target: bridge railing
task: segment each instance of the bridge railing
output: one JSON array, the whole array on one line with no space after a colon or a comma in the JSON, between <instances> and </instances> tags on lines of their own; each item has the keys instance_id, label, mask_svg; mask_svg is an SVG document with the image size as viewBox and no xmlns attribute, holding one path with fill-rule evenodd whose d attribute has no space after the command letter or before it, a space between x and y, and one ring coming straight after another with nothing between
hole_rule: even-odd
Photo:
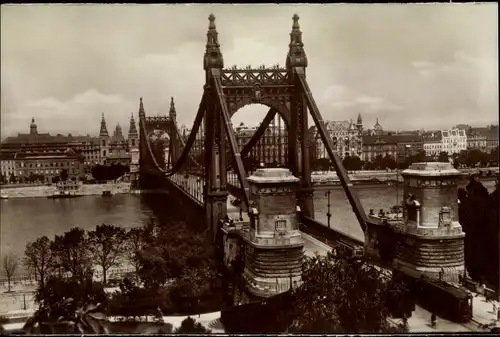
<instances>
[{"instance_id":1,"label":"bridge railing","mask_svg":"<svg viewBox=\"0 0 500 337\"><path fill-rule=\"evenodd\" d=\"M202 177L187 173L183 174L178 174L174 174L168 178L166 178L170 181L186 194L192 198L199 203L203 204L204 202L203 188L204 184L204 180Z\"/></svg>"},{"instance_id":2,"label":"bridge railing","mask_svg":"<svg viewBox=\"0 0 500 337\"><path fill-rule=\"evenodd\" d=\"M346 249L356 255L364 254L364 242L345 233L327 227L323 224L317 220L305 216L301 216L301 221L300 230L305 233L310 235L319 240L331 246L338 247Z\"/></svg>"}]
</instances>

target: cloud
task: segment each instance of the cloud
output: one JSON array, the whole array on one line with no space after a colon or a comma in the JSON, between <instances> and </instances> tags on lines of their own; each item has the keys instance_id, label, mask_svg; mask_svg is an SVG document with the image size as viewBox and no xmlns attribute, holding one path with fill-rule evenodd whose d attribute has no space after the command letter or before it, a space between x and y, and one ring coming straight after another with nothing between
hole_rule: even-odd
<instances>
[{"instance_id":1,"label":"cloud","mask_svg":"<svg viewBox=\"0 0 500 337\"><path fill-rule=\"evenodd\" d=\"M385 99L378 97L363 96L365 95L356 98L356 102L360 103L361 104L369 104L367 105L375 104L379 104L383 102L384 100Z\"/></svg>"},{"instance_id":2,"label":"cloud","mask_svg":"<svg viewBox=\"0 0 500 337\"><path fill-rule=\"evenodd\" d=\"M111 133L117 123L123 126L123 130L127 133L131 112L137 110L136 103L115 94L106 95L94 90L90 90L79 94L65 101L62 101L52 97L48 97L35 101L30 101L23 105L17 110L11 113L2 116L2 134L9 132L4 126L9 124L24 125L24 128L20 128L19 132L24 133L28 132L32 117L34 117L38 126L38 132L60 133L85 134L88 132L95 134L99 131L101 115L104 111L107 122L108 130ZM57 123L57 121L66 121L71 120L70 126L66 123L62 124Z\"/></svg>"},{"instance_id":3,"label":"cloud","mask_svg":"<svg viewBox=\"0 0 500 337\"><path fill-rule=\"evenodd\" d=\"M208 14L214 11L225 66L268 65L285 64L289 44L293 13L299 12L304 46L308 59L307 80L324 120L356 118L358 111L363 115L386 114L386 120L379 121L389 128L413 128L416 121L420 127L432 127L445 120L434 116L469 110L468 124L477 120L493 122L498 119L498 27L497 4L451 6L427 5L358 6L352 5L207 5L155 6L145 5L3 6L1 13L1 102L2 132L13 134L26 131L32 116L36 118L41 130L97 134L101 111L106 112L110 124L127 123L131 111L137 112L138 98L143 96L147 114L167 114L171 95L175 98L179 122L190 127L197 111L205 80L203 66ZM267 109L258 105L243 108L235 117L248 124L258 124L257 120Z\"/></svg>"},{"instance_id":4,"label":"cloud","mask_svg":"<svg viewBox=\"0 0 500 337\"><path fill-rule=\"evenodd\" d=\"M413 61L412 64L414 67L418 69L423 68L428 68L434 66L434 64L433 62L425 61Z\"/></svg>"}]
</instances>

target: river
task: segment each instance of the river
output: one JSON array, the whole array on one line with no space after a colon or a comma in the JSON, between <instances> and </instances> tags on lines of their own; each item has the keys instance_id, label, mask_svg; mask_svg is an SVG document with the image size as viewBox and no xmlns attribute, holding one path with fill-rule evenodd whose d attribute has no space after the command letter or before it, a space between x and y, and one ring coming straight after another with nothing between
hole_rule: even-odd
<instances>
[{"instance_id":1,"label":"river","mask_svg":"<svg viewBox=\"0 0 500 337\"><path fill-rule=\"evenodd\" d=\"M61 234L73 227L77 226L87 230L93 230L98 224L113 224L126 228L141 226L152 216L163 222L176 221L171 215L177 211L176 207L169 207L170 203L167 197L162 195L147 195L121 194L106 198L99 196L87 196L71 199L19 198L0 200L0 257L10 251L22 258L26 244L44 235L52 239L55 234ZM362 239L363 235L342 189L338 187L331 189L330 200L332 217L331 222L332 227ZM384 185L380 186L358 186L357 190L367 213L370 208L377 210L381 208L386 209L395 204L397 199L396 187L391 187ZM326 224L327 200L326 191L315 191L315 217ZM494 188L494 182L483 183L491 192ZM400 188L399 201L403 193ZM2 266L0 275L4 275Z\"/></svg>"}]
</instances>

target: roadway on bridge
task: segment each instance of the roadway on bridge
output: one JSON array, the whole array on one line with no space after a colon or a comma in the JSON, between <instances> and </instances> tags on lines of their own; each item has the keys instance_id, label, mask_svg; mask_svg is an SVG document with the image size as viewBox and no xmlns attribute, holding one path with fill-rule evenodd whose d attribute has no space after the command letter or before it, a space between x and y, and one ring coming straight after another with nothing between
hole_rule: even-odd
<instances>
[{"instance_id":1,"label":"roadway on bridge","mask_svg":"<svg viewBox=\"0 0 500 337\"><path fill-rule=\"evenodd\" d=\"M496 318L492 310L493 308L491 303L487 303L483 296L475 296L473 299L473 321L466 324L458 324L438 317L436 328L432 328L430 323L431 313L418 305L408 321L410 332L459 332L478 331L478 324L492 324ZM313 256L317 254L324 257L332 248L309 235L302 233L304 240L304 254L307 256ZM178 175L176 179L177 186L193 195L197 195L199 202L203 202L201 197L203 188L196 176L190 176L188 180L183 176ZM240 214L240 208L231 204L229 200L233 198L228 198L227 205L227 212L229 217L235 219L239 218ZM316 211L315 217L326 225L326 215ZM242 217L247 221L250 219L243 208ZM361 231L361 240L364 239ZM359 233L356 237L360 236Z\"/></svg>"},{"instance_id":2,"label":"roadway on bridge","mask_svg":"<svg viewBox=\"0 0 500 337\"><path fill-rule=\"evenodd\" d=\"M191 175L188 178L184 175L173 175L171 179L178 187L186 192L199 202L203 204L203 183L197 176ZM354 237L355 238L364 241L364 235L353 214L349 219L342 220L340 221L341 225L333 227L336 230ZM326 211L322 210L321 211L315 210L315 218L326 227L328 222L327 218ZM336 217L335 209L331 208L331 213ZM339 223L339 221L332 221L332 223ZM236 211L239 212L239 207ZM243 211L246 212L245 208Z\"/></svg>"}]
</instances>

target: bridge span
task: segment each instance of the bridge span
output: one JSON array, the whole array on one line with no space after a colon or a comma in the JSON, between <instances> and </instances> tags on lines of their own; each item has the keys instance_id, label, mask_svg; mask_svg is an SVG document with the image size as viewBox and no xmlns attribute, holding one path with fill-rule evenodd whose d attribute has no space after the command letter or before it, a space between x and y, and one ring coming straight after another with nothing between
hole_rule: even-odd
<instances>
[{"instance_id":1,"label":"bridge span","mask_svg":"<svg viewBox=\"0 0 500 337\"><path fill-rule=\"evenodd\" d=\"M457 282L464 274L464 234L457 220L457 183L460 173L448 163L416 163L402 173L404 190L400 212L393 214L366 212L361 202L356 188L339 158L307 81L306 70L308 63L297 15L294 16L285 66L234 67L225 68L214 15L210 15L204 62L205 82L198 110L189 133L179 131L173 98L168 116L147 117L142 97L139 103L140 147L138 187L142 189L165 189L173 191L183 200L182 204L199 214L216 246L221 250L225 265L229 265L238 259L246 260L244 273L249 297L265 298L289 289L285 286L301 280L301 257L315 239L335 248L347 249L354 254L367 254L375 263L399 270L408 270L411 275L424 275L431 280L438 280L449 285L431 285L430 290L455 295L460 290L450 290L449 284ZM351 208L359 231L357 238L328 226L315 210L314 193L314 182L311 175L308 133L310 115L333 165L340 185ZM231 118L239 109L248 104L263 104L270 108L268 113L253 136L242 148L237 141ZM248 156L259 141L262 146L279 145L281 169L259 170L249 176ZM286 142L275 144L261 143L263 133L276 133L276 127L271 122L277 115L285 126ZM462 292L454 310L462 310L459 319L469 319L472 314L472 301ZM229 194L241 200L241 209L236 214L228 199ZM392 205L379 205L382 209ZM454 304L447 304L449 310Z\"/></svg>"}]
</instances>

